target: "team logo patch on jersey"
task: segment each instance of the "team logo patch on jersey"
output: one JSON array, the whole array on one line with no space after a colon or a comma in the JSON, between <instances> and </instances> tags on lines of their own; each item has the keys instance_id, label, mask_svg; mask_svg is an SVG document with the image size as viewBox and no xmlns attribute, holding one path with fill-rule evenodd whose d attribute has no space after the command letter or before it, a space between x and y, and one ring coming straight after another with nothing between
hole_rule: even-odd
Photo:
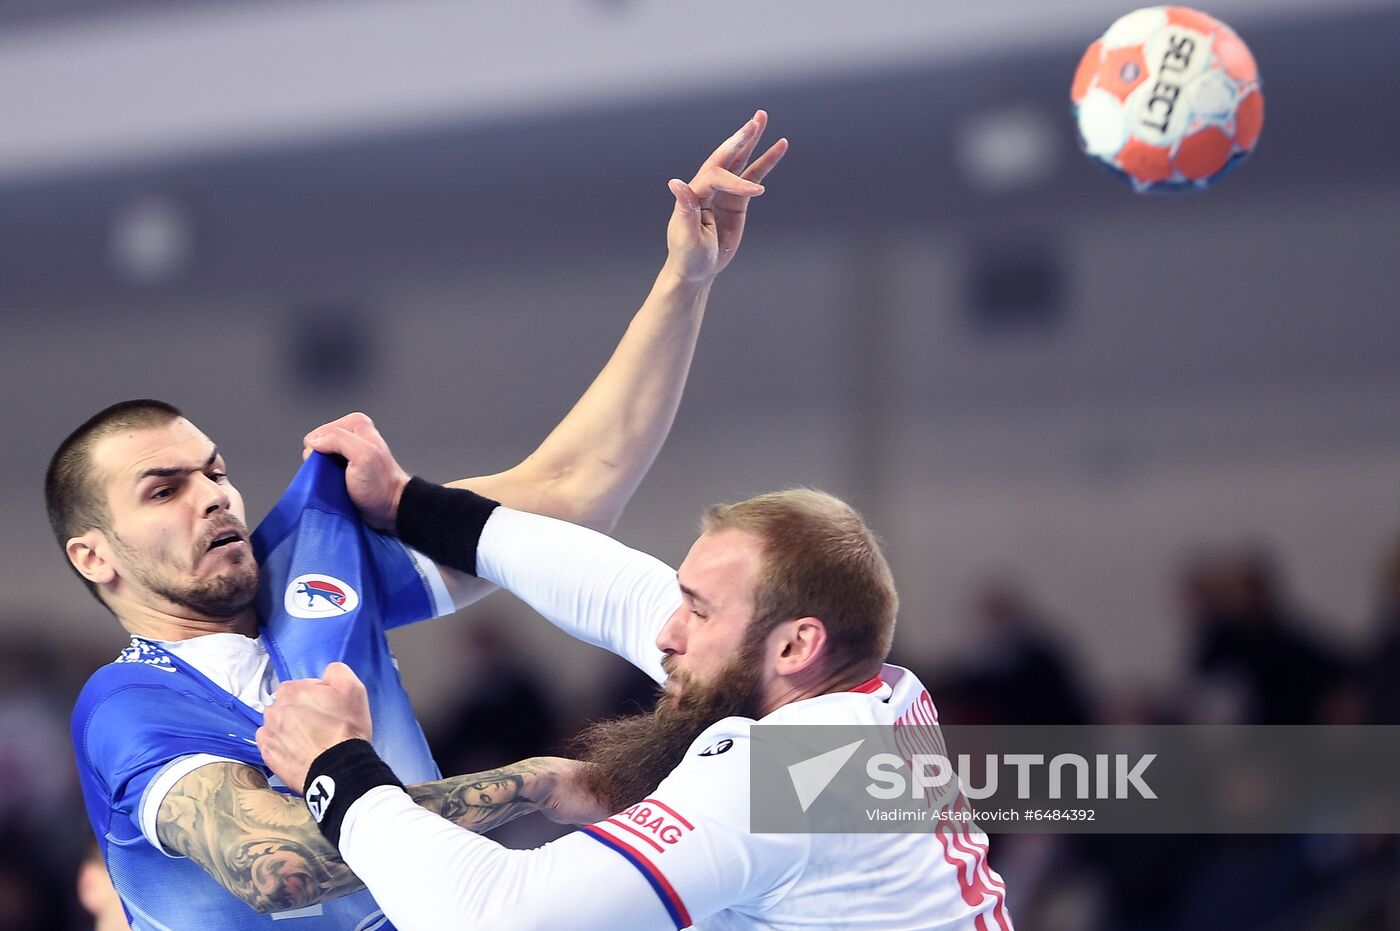
<instances>
[{"instance_id":1,"label":"team logo patch on jersey","mask_svg":"<svg viewBox=\"0 0 1400 931\"><path fill-rule=\"evenodd\" d=\"M350 613L358 607L359 597L356 591L346 583L336 578L320 574L311 573L298 576L288 584L284 598L284 607L287 613L295 617L306 618L320 618L338 616Z\"/></svg>"}]
</instances>

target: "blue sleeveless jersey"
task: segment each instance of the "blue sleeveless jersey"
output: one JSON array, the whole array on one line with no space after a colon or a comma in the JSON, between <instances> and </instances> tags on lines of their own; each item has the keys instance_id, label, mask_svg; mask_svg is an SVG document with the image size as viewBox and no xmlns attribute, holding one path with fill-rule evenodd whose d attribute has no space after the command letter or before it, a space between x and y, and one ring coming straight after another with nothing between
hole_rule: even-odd
<instances>
[{"instance_id":1,"label":"blue sleeveless jersey","mask_svg":"<svg viewBox=\"0 0 1400 931\"><path fill-rule=\"evenodd\" d=\"M142 800L148 791L168 792L160 773L181 759L201 753L246 763L267 774L253 738L263 717L159 645L136 638L117 660L95 672L80 695L72 719L76 757L88 815L135 931L203 928L308 931L387 931L391 928L367 891L346 895L299 911L268 915L255 912L188 859L168 857L148 841L155 825L141 826ZM329 661L346 661L364 682L370 695L376 749L408 785L440 777L402 685L385 636L388 629L452 611L451 601L433 565L392 538L374 532L361 523L345 491L343 470L328 458L313 453L253 536L253 544L261 575L257 608L265 643L280 681L319 676Z\"/></svg>"}]
</instances>

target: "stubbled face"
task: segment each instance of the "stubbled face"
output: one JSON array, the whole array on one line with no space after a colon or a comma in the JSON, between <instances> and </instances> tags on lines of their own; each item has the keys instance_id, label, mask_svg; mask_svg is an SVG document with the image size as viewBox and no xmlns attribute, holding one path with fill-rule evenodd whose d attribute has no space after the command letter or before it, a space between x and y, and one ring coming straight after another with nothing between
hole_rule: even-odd
<instances>
[{"instance_id":1,"label":"stubbled face","mask_svg":"<svg viewBox=\"0 0 1400 931\"><path fill-rule=\"evenodd\" d=\"M703 534L692 547L677 573L684 601L658 634L657 645L666 655L662 664L669 676L658 708L674 707L686 701L686 694L697 686L722 687L721 674L730 670L745 644L745 635L754 615L754 593L763 562L760 538L748 531L729 529ZM752 669L751 674L763 679L765 670Z\"/></svg>"},{"instance_id":2,"label":"stubbled face","mask_svg":"<svg viewBox=\"0 0 1400 931\"><path fill-rule=\"evenodd\" d=\"M116 577L115 595L162 612L216 620L231 618L249 607L257 594L258 572L245 522L243 499L229 481L224 462L211 440L185 419L177 419L162 427L135 430L106 437L93 446L94 475L105 489L111 524L103 535L110 546L109 557Z\"/></svg>"}]
</instances>

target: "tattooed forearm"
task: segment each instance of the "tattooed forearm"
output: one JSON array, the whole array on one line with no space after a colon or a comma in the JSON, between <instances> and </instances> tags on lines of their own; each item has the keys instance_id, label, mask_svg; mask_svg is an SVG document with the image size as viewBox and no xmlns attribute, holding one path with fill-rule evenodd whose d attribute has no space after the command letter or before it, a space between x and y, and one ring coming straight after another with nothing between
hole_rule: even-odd
<instances>
[{"instance_id":1,"label":"tattooed forearm","mask_svg":"<svg viewBox=\"0 0 1400 931\"><path fill-rule=\"evenodd\" d=\"M548 793L548 786L554 773L546 760L537 758L522 761L507 767L410 786L407 791L417 804L469 830L479 833L487 832L524 814L537 810Z\"/></svg>"},{"instance_id":2,"label":"tattooed forearm","mask_svg":"<svg viewBox=\"0 0 1400 931\"><path fill-rule=\"evenodd\" d=\"M269 912L300 908L361 888L361 884L322 835L301 798L271 790L265 777L251 767L230 762L205 765L185 776L164 798L157 817L158 834L162 844L200 864L218 883L259 912Z\"/></svg>"},{"instance_id":3,"label":"tattooed forearm","mask_svg":"<svg viewBox=\"0 0 1400 931\"><path fill-rule=\"evenodd\" d=\"M273 790L263 775L249 766L230 762L205 765L182 778L163 800L157 818L158 836L165 848L194 860L224 887L259 912L271 912L301 908L363 887L321 833L301 798ZM467 829L481 834L538 808L548 798L556 773L548 758L536 758L498 769L410 786L407 790L417 804Z\"/></svg>"}]
</instances>

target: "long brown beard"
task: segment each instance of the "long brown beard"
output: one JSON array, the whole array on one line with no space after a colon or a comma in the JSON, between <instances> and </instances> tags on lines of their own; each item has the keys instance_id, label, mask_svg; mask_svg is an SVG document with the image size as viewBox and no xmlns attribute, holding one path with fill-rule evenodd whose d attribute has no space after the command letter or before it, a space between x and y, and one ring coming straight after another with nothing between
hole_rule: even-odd
<instances>
[{"instance_id":1,"label":"long brown beard","mask_svg":"<svg viewBox=\"0 0 1400 931\"><path fill-rule=\"evenodd\" d=\"M734 716L757 719L762 714L761 642L747 643L734 660L710 681L682 680L683 688L678 698L664 692L651 714L626 715L589 724L573 741L570 754L593 765L582 769L582 785L612 812L621 811L647 797L682 760L688 748L707 727L724 718Z\"/></svg>"}]
</instances>

